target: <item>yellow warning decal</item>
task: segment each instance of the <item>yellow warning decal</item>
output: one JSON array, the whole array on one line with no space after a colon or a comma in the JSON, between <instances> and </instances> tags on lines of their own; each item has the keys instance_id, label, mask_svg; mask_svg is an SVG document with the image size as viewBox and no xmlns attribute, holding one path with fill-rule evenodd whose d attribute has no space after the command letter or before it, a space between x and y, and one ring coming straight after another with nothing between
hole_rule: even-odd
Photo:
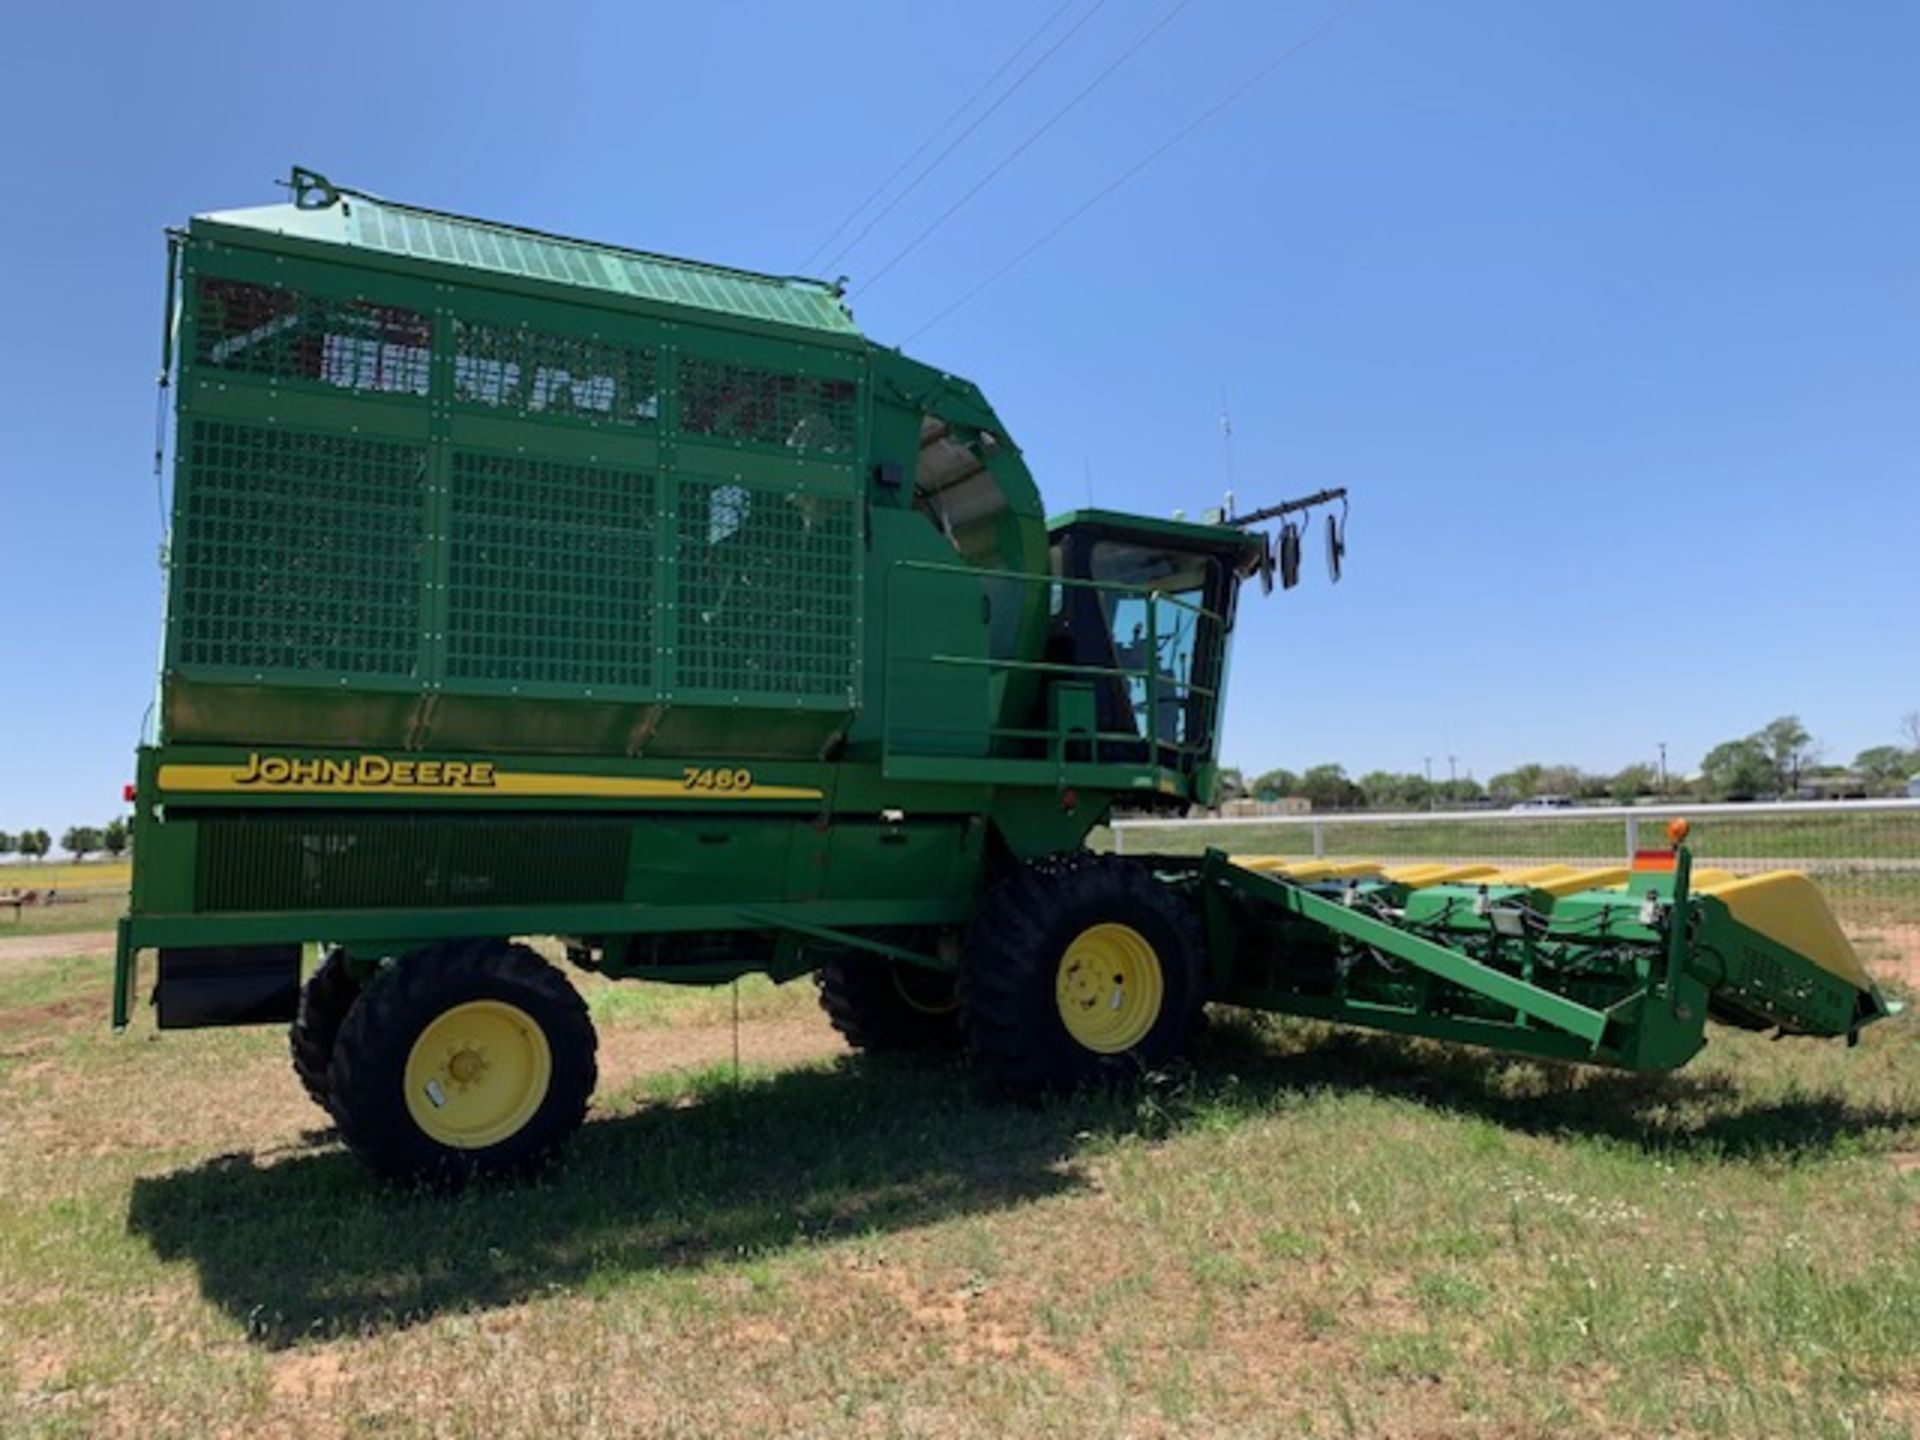
<instances>
[{"instance_id":1,"label":"yellow warning decal","mask_svg":"<svg viewBox=\"0 0 1920 1440\"><path fill-rule=\"evenodd\" d=\"M502 770L492 761L404 759L375 755L312 759L254 752L241 764L170 763L160 766L157 783L162 791L205 793L347 794L378 793L441 794L552 798L818 800L823 792L816 788L759 783L746 767L683 767L678 777L642 777Z\"/></svg>"}]
</instances>

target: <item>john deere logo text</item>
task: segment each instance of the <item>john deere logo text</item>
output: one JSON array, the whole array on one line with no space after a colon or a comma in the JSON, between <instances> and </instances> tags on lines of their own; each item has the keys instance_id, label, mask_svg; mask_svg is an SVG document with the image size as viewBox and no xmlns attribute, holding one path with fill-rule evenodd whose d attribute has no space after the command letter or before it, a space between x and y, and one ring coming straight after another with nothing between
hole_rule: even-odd
<instances>
[{"instance_id":1,"label":"john deere logo text","mask_svg":"<svg viewBox=\"0 0 1920 1440\"><path fill-rule=\"evenodd\" d=\"M389 759L370 755L350 759L301 759L250 753L246 767L232 777L236 786L261 788L335 786L436 789L492 789L497 784L493 762Z\"/></svg>"}]
</instances>

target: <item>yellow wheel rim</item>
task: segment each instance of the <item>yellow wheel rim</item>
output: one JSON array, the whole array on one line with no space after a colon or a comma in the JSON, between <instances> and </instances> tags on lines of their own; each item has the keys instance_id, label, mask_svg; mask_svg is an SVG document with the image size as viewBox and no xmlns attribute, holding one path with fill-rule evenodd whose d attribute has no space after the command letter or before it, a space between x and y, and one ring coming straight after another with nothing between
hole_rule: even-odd
<instances>
[{"instance_id":1,"label":"yellow wheel rim","mask_svg":"<svg viewBox=\"0 0 1920 1440\"><path fill-rule=\"evenodd\" d=\"M1100 923L1086 929L1069 944L1058 963L1055 999L1062 1022L1071 1038L1087 1049L1104 1055L1126 1051L1146 1037L1161 1013L1165 991L1162 967L1154 947L1132 927L1116 923Z\"/></svg>"},{"instance_id":2,"label":"yellow wheel rim","mask_svg":"<svg viewBox=\"0 0 1920 1440\"><path fill-rule=\"evenodd\" d=\"M458 1149L481 1149L508 1139L529 1122L546 1096L552 1076L552 1052L543 1030L527 1012L501 1000L480 1000L460 1004L440 1014L421 1032L408 1055L404 1074L405 1102L414 1121L431 1140Z\"/></svg>"}]
</instances>

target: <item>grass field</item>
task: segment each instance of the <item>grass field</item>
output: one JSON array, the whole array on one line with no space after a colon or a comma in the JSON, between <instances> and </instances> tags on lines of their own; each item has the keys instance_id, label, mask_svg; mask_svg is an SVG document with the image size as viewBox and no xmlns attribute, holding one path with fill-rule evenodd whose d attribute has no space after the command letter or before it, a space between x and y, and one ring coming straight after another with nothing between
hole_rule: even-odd
<instances>
[{"instance_id":1,"label":"grass field","mask_svg":"<svg viewBox=\"0 0 1920 1440\"><path fill-rule=\"evenodd\" d=\"M57 902L20 907L0 906L0 943L10 936L98 932L111 929L117 920L127 912L128 896L125 888L114 890L64 892Z\"/></svg>"},{"instance_id":2,"label":"grass field","mask_svg":"<svg viewBox=\"0 0 1920 1440\"><path fill-rule=\"evenodd\" d=\"M1021 1111L983 1102L951 1064L866 1064L843 1055L803 986L742 988L744 1078L733 1081L729 993L584 985L603 1034L602 1086L589 1124L564 1167L539 1184L433 1200L379 1189L336 1146L285 1070L282 1037L271 1032L105 1033L105 959L11 959L0 948L0 1435L1376 1435L1908 1435L1920 1419L1920 1031L1908 1020L1872 1028L1856 1050L1719 1032L1705 1057L1679 1076L1648 1079L1554 1068L1304 1026L1216 1019L1191 1066L1134 1094Z\"/></svg>"},{"instance_id":3,"label":"grass field","mask_svg":"<svg viewBox=\"0 0 1920 1440\"><path fill-rule=\"evenodd\" d=\"M94 932L110 929L127 910L130 864L124 861L98 861L81 864L62 862L0 864L0 897L13 893L34 893L38 898L33 905L0 905L0 945L10 936ZM54 899L47 901L48 892L54 892Z\"/></svg>"},{"instance_id":4,"label":"grass field","mask_svg":"<svg viewBox=\"0 0 1920 1440\"><path fill-rule=\"evenodd\" d=\"M130 883L131 861L96 860L88 862L0 863L0 894L15 890L91 890L110 889L124 892Z\"/></svg>"}]
</instances>

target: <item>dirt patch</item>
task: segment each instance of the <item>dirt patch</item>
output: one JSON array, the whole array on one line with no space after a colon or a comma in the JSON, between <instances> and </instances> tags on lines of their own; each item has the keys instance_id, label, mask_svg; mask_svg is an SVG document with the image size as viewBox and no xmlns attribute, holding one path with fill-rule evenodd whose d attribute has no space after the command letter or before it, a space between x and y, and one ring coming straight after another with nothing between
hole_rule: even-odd
<instances>
[{"instance_id":1,"label":"dirt patch","mask_svg":"<svg viewBox=\"0 0 1920 1440\"><path fill-rule=\"evenodd\" d=\"M936 1342L944 1353L961 1364L1026 1360L1057 1375L1069 1371L1069 1360L1031 1318L1030 1310L997 1287L971 1276L945 1288L927 1283L925 1277L889 1264L868 1262L850 1267L850 1272L883 1291L904 1314L911 1329Z\"/></svg>"},{"instance_id":2,"label":"dirt patch","mask_svg":"<svg viewBox=\"0 0 1920 1440\"><path fill-rule=\"evenodd\" d=\"M288 1351L274 1357L270 1368L270 1387L277 1403L299 1403L303 1407L312 1402L330 1400L344 1377L343 1357L337 1348L313 1348Z\"/></svg>"},{"instance_id":3,"label":"dirt patch","mask_svg":"<svg viewBox=\"0 0 1920 1440\"><path fill-rule=\"evenodd\" d=\"M97 1022L101 1012L99 999L92 996L82 996L0 1012L0 1034L37 1027L44 1024L83 1019Z\"/></svg>"},{"instance_id":4,"label":"dirt patch","mask_svg":"<svg viewBox=\"0 0 1920 1440\"><path fill-rule=\"evenodd\" d=\"M1878 976L1894 980L1912 988L1920 989L1920 925L1891 925L1860 931L1858 937L1863 957L1871 970Z\"/></svg>"},{"instance_id":5,"label":"dirt patch","mask_svg":"<svg viewBox=\"0 0 1920 1440\"><path fill-rule=\"evenodd\" d=\"M112 953L116 939L114 931L91 932L36 934L13 936L0 936L0 964Z\"/></svg>"},{"instance_id":6,"label":"dirt patch","mask_svg":"<svg viewBox=\"0 0 1920 1440\"><path fill-rule=\"evenodd\" d=\"M676 1070L697 1069L732 1061L734 1053L734 1032L731 1023L624 1027L601 1032L599 1055L603 1088L642 1076ZM781 1066L848 1053L847 1047L822 1014L815 1013L742 1021L739 1032L739 1055L742 1065Z\"/></svg>"}]
</instances>

